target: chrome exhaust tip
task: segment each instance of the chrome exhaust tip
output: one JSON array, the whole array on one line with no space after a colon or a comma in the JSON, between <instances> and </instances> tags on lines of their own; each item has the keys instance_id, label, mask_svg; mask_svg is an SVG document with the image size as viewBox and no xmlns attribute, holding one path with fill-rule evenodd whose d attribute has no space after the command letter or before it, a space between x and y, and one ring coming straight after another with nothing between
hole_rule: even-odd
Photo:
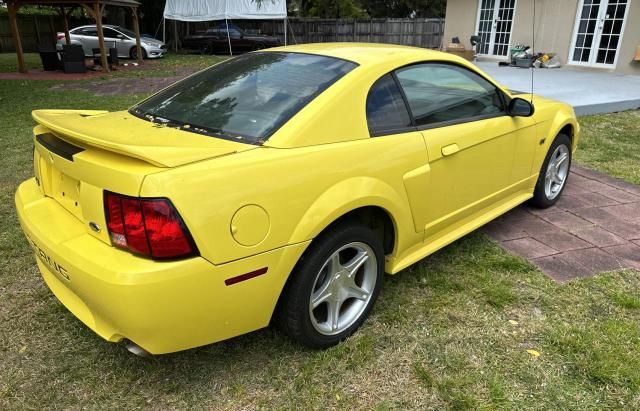
<instances>
[{"instance_id":1,"label":"chrome exhaust tip","mask_svg":"<svg viewBox=\"0 0 640 411\"><path fill-rule=\"evenodd\" d=\"M138 345L131 341L127 340L125 344L125 348L130 352L137 356L147 358L152 356L153 355Z\"/></svg>"}]
</instances>

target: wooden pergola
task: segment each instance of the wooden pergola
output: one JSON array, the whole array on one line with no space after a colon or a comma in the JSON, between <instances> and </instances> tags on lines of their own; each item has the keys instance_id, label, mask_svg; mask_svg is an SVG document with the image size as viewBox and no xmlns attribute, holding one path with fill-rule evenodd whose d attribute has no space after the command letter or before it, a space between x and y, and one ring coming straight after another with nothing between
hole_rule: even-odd
<instances>
[{"instance_id":1,"label":"wooden pergola","mask_svg":"<svg viewBox=\"0 0 640 411\"><path fill-rule=\"evenodd\" d=\"M102 24L102 19L105 6L117 6L127 8L131 11L133 18L133 27L136 37L137 59L138 63L142 64L143 54L141 48L141 44L138 17L138 8L140 3L134 0L21 0L6 0L10 26L14 42L17 55L19 72L25 73L27 71L24 61L24 57L20 35L17 23L17 13L20 7L24 5L37 5L50 6L56 8L63 19L66 43L70 45L70 38L68 22L68 18L73 9L80 7L84 8L91 17L95 20L98 36L100 51L101 63L103 71L109 72L106 49L104 39Z\"/></svg>"}]
</instances>

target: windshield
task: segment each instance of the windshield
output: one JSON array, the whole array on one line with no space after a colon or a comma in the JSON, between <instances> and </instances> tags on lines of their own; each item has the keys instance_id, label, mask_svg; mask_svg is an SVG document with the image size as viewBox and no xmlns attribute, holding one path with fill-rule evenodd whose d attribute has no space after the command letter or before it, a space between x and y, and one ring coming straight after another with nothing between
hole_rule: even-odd
<instances>
[{"instance_id":1,"label":"windshield","mask_svg":"<svg viewBox=\"0 0 640 411\"><path fill-rule=\"evenodd\" d=\"M329 57L296 53L264 52L246 54L226 61L194 75L170 87L133 107L129 112L141 118L198 133L254 144L259 144L265 141L281 126L319 94L355 67L355 63Z\"/></svg>"}]
</instances>

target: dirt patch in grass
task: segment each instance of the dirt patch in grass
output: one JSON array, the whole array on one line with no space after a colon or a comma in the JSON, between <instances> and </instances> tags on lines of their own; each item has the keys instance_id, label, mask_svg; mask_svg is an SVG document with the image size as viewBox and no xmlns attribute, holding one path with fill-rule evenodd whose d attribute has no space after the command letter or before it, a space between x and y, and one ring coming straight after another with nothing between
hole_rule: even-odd
<instances>
[{"instance_id":1,"label":"dirt patch in grass","mask_svg":"<svg viewBox=\"0 0 640 411\"><path fill-rule=\"evenodd\" d=\"M97 96L120 96L128 94L150 94L161 90L193 73L185 70L185 72L176 76L168 77L155 77L153 76L141 78L127 77L111 78L104 80L77 82L66 82L53 85L50 90L56 92L63 92L72 90L77 91L85 91L93 94Z\"/></svg>"}]
</instances>

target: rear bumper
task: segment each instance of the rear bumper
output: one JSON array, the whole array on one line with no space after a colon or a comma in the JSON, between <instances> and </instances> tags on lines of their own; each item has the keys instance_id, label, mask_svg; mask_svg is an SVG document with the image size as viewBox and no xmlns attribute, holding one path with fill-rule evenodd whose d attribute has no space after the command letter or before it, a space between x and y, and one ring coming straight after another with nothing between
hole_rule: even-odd
<instances>
[{"instance_id":1,"label":"rear bumper","mask_svg":"<svg viewBox=\"0 0 640 411\"><path fill-rule=\"evenodd\" d=\"M169 262L160 262L144 259L114 248L88 234L82 222L70 214L54 200L41 195L34 178L20 184L15 199L17 212L21 226L35 252L38 266L46 283L59 300L80 320L104 339L113 342L129 339L155 355L182 350L223 340L267 326L284 283L308 243L303 243L282 248L222 265L215 266L201 257ZM267 274L228 287L224 280L268 266Z\"/></svg>"}]
</instances>

